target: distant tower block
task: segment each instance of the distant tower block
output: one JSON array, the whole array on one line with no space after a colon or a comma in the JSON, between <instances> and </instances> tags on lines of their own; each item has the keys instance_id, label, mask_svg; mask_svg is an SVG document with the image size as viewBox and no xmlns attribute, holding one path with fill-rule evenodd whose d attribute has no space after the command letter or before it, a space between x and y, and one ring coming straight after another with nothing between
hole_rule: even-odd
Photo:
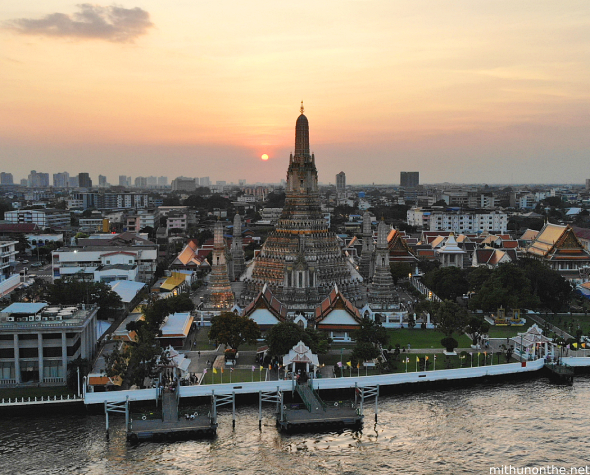
<instances>
[{"instance_id":1,"label":"distant tower block","mask_svg":"<svg viewBox=\"0 0 590 475\"><path fill-rule=\"evenodd\" d=\"M232 291L229 279L226 259L225 254L225 242L223 236L223 224L217 220L214 230L214 247L212 257L212 269L209 282L209 307L221 310L228 310L234 305L234 295Z\"/></svg>"},{"instance_id":2,"label":"distant tower block","mask_svg":"<svg viewBox=\"0 0 590 475\"><path fill-rule=\"evenodd\" d=\"M414 188L418 187L419 183L419 172L400 172L400 186L407 188Z\"/></svg>"},{"instance_id":3,"label":"distant tower block","mask_svg":"<svg viewBox=\"0 0 590 475\"><path fill-rule=\"evenodd\" d=\"M243 244L241 226L241 218L238 212L235 214L234 220L233 237L231 245L231 252L233 263L233 268L234 280L238 279L245 269L245 256L243 248Z\"/></svg>"},{"instance_id":4,"label":"distant tower block","mask_svg":"<svg viewBox=\"0 0 590 475\"><path fill-rule=\"evenodd\" d=\"M371 309L388 309L393 304L397 302L395 288L390 269L388 243L387 239L389 232L388 227L383 220L379 223L378 230L377 244L375 254L375 268L372 281L369 287L368 302Z\"/></svg>"}]
</instances>

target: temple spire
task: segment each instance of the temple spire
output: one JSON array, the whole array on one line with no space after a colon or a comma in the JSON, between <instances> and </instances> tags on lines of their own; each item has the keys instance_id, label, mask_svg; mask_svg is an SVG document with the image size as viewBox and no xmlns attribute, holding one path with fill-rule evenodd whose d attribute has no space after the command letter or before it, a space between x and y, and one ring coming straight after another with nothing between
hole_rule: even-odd
<instances>
[{"instance_id":1,"label":"temple spire","mask_svg":"<svg viewBox=\"0 0 590 475\"><path fill-rule=\"evenodd\" d=\"M303 114L304 112L304 110L303 101L301 101L300 113Z\"/></svg>"},{"instance_id":2,"label":"temple spire","mask_svg":"<svg viewBox=\"0 0 590 475\"><path fill-rule=\"evenodd\" d=\"M307 118L303 113L304 112L303 101L302 101L300 109L301 113L296 122L295 152L295 157L310 157L309 134L309 124Z\"/></svg>"}]
</instances>

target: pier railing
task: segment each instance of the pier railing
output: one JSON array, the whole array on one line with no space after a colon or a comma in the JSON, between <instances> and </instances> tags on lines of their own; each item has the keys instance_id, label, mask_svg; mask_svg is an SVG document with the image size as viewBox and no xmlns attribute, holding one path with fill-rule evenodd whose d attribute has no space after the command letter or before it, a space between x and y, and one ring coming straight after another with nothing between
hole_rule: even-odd
<instances>
[{"instance_id":1,"label":"pier railing","mask_svg":"<svg viewBox=\"0 0 590 475\"><path fill-rule=\"evenodd\" d=\"M64 396L62 395L60 396L50 396L30 397L2 398L0 404L1 405L26 405L42 403L54 403L69 402L80 401L84 399L75 395L68 395Z\"/></svg>"},{"instance_id":2,"label":"pier railing","mask_svg":"<svg viewBox=\"0 0 590 475\"><path fill-rule=\"evenodd\" d=\"M305 387L301 385L297 384L296 387L296 392L298 393L306 407L308 411L311 411L311 402L308 397L305 393Z\"/></svg>"}]
</instances>

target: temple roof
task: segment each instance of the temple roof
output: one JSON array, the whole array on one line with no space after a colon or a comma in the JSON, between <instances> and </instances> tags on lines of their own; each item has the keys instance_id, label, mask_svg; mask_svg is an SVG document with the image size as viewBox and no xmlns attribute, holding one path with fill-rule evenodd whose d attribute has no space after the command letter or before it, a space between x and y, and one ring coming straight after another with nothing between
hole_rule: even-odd
<instances>
[{"instance_id":1,"label":"temple roof","mask_svg":"<svg viewBox=\"0 0 590 475\"><path fill-rule=\"evenodd\" d=\"M257 296L244 310L243 315L245 316L249 316L257 309L264 308L271 312L275 317L281 321L285 321L287 316L287 309L272 293L267 284L265 284L261 292Z\"/></svg>"},{"instance_id":2,"label":"temple roof","mask_svg":"<svg viewBox=\"0 0 590 475\"><path fill-rule=\"evenodd\" d=\"M349 314L357 321L360 323L362 319L360 312L349 300L340 293L336 285L330 293L327 298L323 300L319 306L315 310L316 325L324 319L334 310L338 308L344 309Z\"/></svg>"},{"instance_id":3,"label":"temple roof","mask_svg":"<svg viewBox=\"0 0 590 475\"><path fill-rule=\"evenodd\" d=\"M526 250L527 253L533 256L550 260L567 260L590 261L590 256L575 235L573 229L568 225L564 226L547 223L534 240Z\"/></svg>"}]
</instances>

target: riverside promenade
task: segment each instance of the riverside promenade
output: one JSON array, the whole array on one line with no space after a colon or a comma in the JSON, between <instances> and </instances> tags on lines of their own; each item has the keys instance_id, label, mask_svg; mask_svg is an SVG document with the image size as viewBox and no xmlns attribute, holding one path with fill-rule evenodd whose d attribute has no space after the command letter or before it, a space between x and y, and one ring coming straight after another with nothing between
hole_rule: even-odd
<instances>
[{"instance_id":1,"label":"riverside promenade","mask_svg":"<svg viewBox=\"0 0 590 475\"><path fill-rule=\"evenodd\" d=\"M538 360L526 362L526 365L516 363L444 370L436 370L368 376L358 376L335 378L324 378L311 380L311 387L315 390L343 390L378 386L383 387L431 382L463 381L473 379L497 376L529 373L542 370L545 362L543 358ZM280 380L276 381L265 381L182 386L178 388L180 398L207 397L214 395L250 394L255 395L261 392L278 391L295 391L294 382L290 380ZM147 401L156 399L156 389L144 389L140 390L117 391L94 393L85 393L84 401L86 405L91 405L126 401L127 396L132 401ZM588 364L590 364L590 358L586 358Z\"/></svg>"}]
</instances>

